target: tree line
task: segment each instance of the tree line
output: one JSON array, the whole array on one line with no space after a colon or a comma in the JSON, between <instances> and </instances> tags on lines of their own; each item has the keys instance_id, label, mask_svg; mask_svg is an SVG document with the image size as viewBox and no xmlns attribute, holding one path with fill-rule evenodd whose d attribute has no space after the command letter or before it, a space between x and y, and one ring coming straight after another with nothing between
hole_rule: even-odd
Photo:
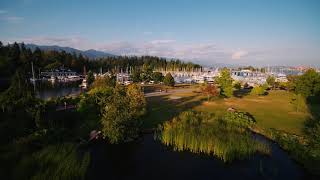
<instances>
[{"instance_id":1,"label":"tree line","mask_svg":"<svg viewBox=\"0 0 320 180\"><path fill-rule=\"evenodd\" d=\"M37 48L33 51L25 46L22 42L21 44L16 43L5 45L0 40L0 77L7 78L12 76L17 68L21 68L28 72L31 72L31 62L33 62L36 72L41 71L50 70L62 67L73 70L79 73L83 72L83 67L86 66L86 68L94 72L100 72L101 70L104 72L123 72L132 71L138 69L142 69L143 65L146 65L152 68L152 70L163 71L198 71L203 69L200 65L189 62L184 62L178 59L168 59L159 57L151 56L114 56L101 58L93 60L80 54L78 55L74 53L68 53L64 51L44 51L39 48Z\"/></svg>"}]
</instances>

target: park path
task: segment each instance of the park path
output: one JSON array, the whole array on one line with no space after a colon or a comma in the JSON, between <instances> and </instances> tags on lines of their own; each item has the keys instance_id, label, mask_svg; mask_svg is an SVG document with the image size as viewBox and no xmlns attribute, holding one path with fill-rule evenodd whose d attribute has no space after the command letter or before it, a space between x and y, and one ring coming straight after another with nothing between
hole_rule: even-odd
<instances>
[{"instance_id":1,"label":"park path","mask_svg":"<svg viewBox=\"0 0 320 180\"><path fill-rule=\"evenodd\" d=\"M145 97L150 97L159 96L168 95L176 93L189 93L195 90L194 88L181 88L179 89L168 89L168 91L167 92L163 91L160 92L160 91L148 93L145 93Z\"/></svg>"}]
</instances>

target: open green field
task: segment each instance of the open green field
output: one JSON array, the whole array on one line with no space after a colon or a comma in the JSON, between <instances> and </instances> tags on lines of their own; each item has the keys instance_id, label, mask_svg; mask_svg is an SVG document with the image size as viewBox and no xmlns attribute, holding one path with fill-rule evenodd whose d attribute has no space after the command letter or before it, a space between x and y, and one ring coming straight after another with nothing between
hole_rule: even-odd
<instances>
[{"instance_id":1,"label":"open green field","mask_svg":"<svg viewBox=\"0 0 320 180\"><path fill-rule=\"evenodd\" d=\"M150 128L157 127L157 125L172 118L181 112L190 109L212 112L222 116L230 106L239 110L248 112L254 116L257 122L257 125L262 128L274 128L278 130L281 130L298 135L302 133L304 122L310 116L310 112L295 112L294 106L291 103L293 97L292 93L284 91L270 91L268 96L253 96L249 95L241 97L234 97L227 99L220 99L207 102L205 97L196 92L197 88L189 88L189 91L179 92L173 92L169 94L150 97L147 98L148 106L148 112L145 118L145 127Z\"/></svg>"}]
</instances>

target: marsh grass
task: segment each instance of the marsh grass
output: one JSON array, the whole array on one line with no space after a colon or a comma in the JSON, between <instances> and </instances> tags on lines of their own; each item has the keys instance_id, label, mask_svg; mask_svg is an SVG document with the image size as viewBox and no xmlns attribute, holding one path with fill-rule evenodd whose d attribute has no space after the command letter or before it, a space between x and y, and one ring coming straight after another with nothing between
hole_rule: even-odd
<instances>
[{"instance_id":1,"label":"marsh grass","mask_svg":"<svg viewBox=\"0 0 320 180\"><path fill-rule=\"evenodd\" d=\"M165 122L156 133L154 136L167 146L172 146L174 150L181 151L188 150L194 153L202 153L211 154L226 162L230 162L236 159L244 159L249 157L258 152L264 154L270 154L270 147L264 143L259 141L252 136L251 132L247 131L245 127L238 126L229 121L226 121L217 117L213 114L201 112L188 111L182 113L171 121Z\"/></svg>"},{"instance_id":2,"label":"marsh grass","mask_svg":"<svg viewBox=\"0 0 320 180\"><path fill-rule=\"evenodd\" d=\"M85 179L87 169L90 159L89 153L80 153L74 144L64 143L65 144L51 145L45 148L40 151L33 154L32 156L23 158L15 169L16 175L15 179L21 179L44 180L42 179L50 180L67 179L65 180L81 179ZM27 170L28 174L25 174Z\"/></svg>"}]
</instances>

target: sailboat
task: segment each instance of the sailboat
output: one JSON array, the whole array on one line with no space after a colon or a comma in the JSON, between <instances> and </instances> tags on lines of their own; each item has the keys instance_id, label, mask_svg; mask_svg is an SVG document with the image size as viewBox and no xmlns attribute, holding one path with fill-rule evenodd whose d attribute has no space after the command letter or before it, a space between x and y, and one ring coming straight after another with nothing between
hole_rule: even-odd
<instances>
[{"instance_id":1,"label":"sailboat","mask_svg":"<svg viewBox=\"0 0 320 180\"><path fill-rule=\"evenodd\" d=\"M49 80L50 82L54 83L56 79L54 76L51 76Z\"/></svg>"},{"instance_id":2,"label":"sailboat","mask_svg":"<svg viewBox=\"0 0 320 180\"><path fill-rule=\"evenodd\" d=\"M84 77L81 84L78 86L84 89L87 89L87 85L86 76L86 69L84 65Z\"/></svg>"},{"instance_id":3,"label":"sailboat","mask_svg":"<svg viewBox=\"0 0 320 180\"><path fill-rule=\"evenodd\" d=\"M80 87L84 89L88 88L87 87L87 85L86 78L84 78L82 82L79 86Z\"/></svg>"},{"instance_id":4,"label":"sailboat","mask_svg":"<svg viewBox=\"0 0 320 180\"><path fill-rule=\"evenodd\" d=\"M32 78L30 78L30 81L33 83L35 83L37 79L35 78L34 71L33 62L31 62L32 68Z\"/></svg>"}]
</instances>

